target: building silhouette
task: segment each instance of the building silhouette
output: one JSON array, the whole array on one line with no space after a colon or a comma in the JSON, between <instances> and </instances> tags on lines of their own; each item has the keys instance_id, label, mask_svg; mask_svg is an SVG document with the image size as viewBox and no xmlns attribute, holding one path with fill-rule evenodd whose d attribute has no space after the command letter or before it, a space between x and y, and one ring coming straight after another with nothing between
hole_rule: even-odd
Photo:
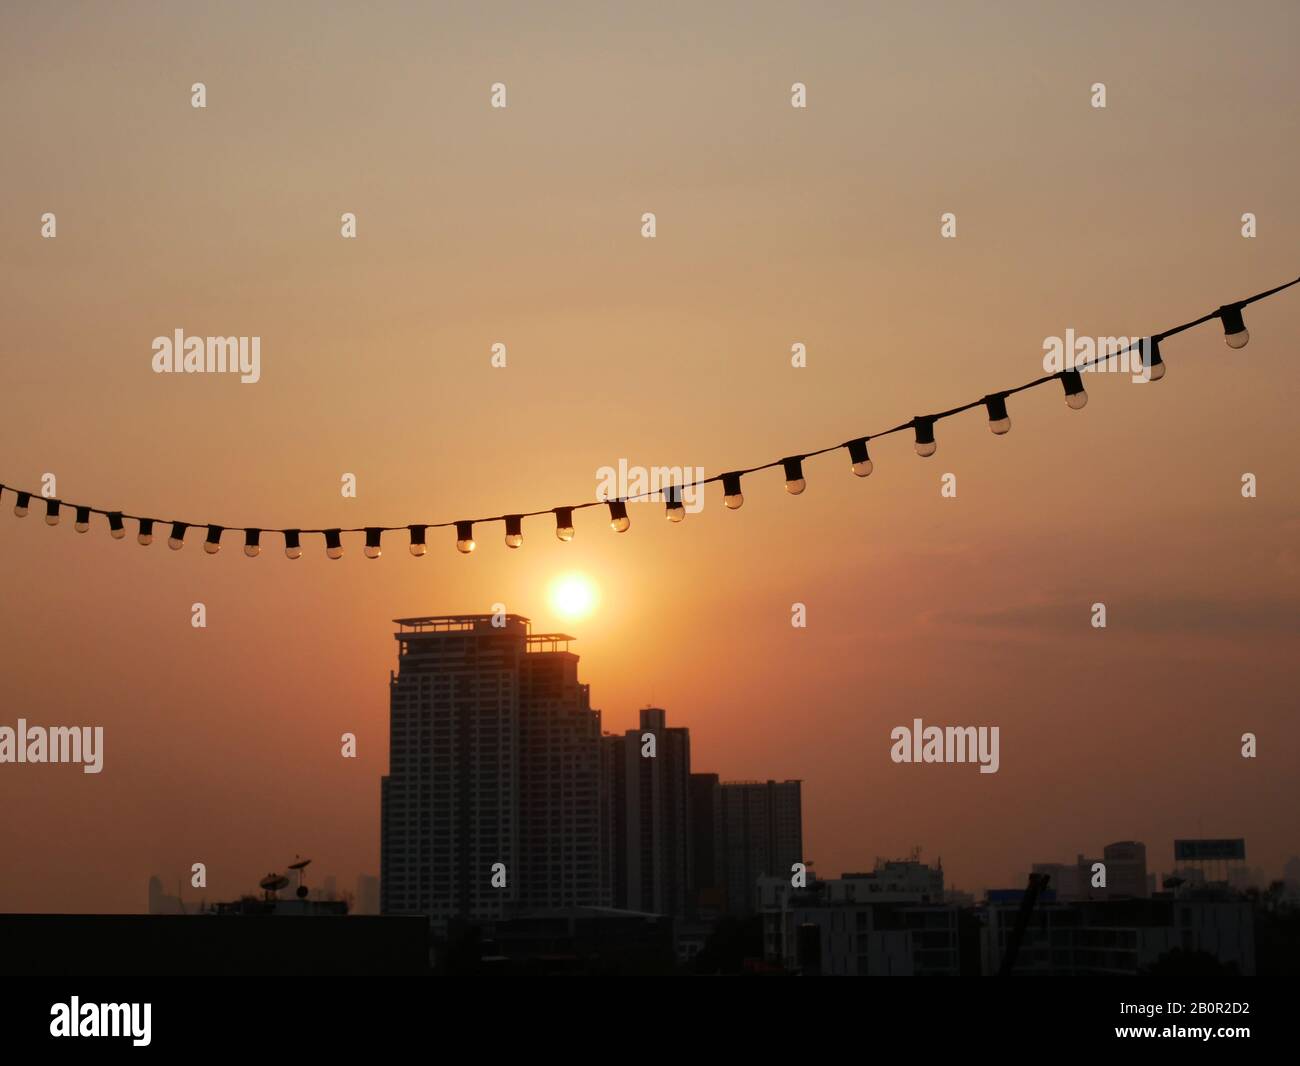
<instances>
[{"instance_id":1,"label":"building silhouette","mask_svg":"<svg viewBox=\"0 0 1300 1066\"><path fill-rule=\"evenodd\" d=\"M438 935L462 938L471 925L487 937L518 933L523 919L579 915L617 929L614 911L669 918L669 930L695 920L697 940L722 913L752 914L759 877L790 874L802 851L800 782L721 783L716 775L692 775L689 730L668 724L664 708L643 708L636 729L605 735L566 634L534 634L523 616L478 614L397 619L398 665L390 677L390 762L381 786L381 862L378 905L381 915L425 915ZM359 887L358 906L367 909L366 893Z\"/></svg>"},{"instance_id":2,"label":"building silhouette","mask_svg":"<svg viewBox=\"0 0 1300 1066\"><path fill-rule=\"evenodd\" d=\"M809 976L956 976L960 973L959 908L945 901L942 865L932 867L914 860L878 861L871 873L845 873L838 880L810 880L805 888L792 887L789 875L761 878L756 901L763 917L765 957L786 970Z\"/></svg>"},{"instance_id":3,"label":"building silhouette","mask_svg":"<svg viewBox=\"0 0 1300 1066\"><path fill-rule=\"evenodd\" d=\"M361 873L357 878L356 903L353 909L353 914L364 915L378 915L380 911L380 882L378 877Z\"/></svg>"},{"instance_id":4,"label":"building silhouette","mask_svg":"<svg viewBox=\"0 0 1300 1066\"><path fill-rule=\"evenodd\" d=\"M152 915L177 914L185 913L181 896L171 896L165 894L162 882L158 875L152 875L148 882L148 913Z\"/></svg>"},{"instance_id":5,"label":"building silhouette","mask_svg":"<svg viewBox=\"0 0 1300 1066\"><path fill-rule=\"evenodd\" d=\"M1090 858L1078 853L1075 863L1034 863L1032 873L1048 875L1056 900L1063 902L1128 898L1146 898L1152 893L1148 875L1145 843L1132 841L1123 841L1104 845L1102 859ZM1093 885L1094 876L1093 867L1100 862L1105 866L1106 882L1105 887Z\"/></svg>"},{"instance_id":6,"label":"building silhouette","mask_svg":"<svg viewBox=\"0 0 1300 1066\"><path fill-rule=\"evenodd\" d=\"M1137 897L1059 901L1049 892L1037 903L1016 957L1014 975L1059 976L1133 976L1158 965L1171 956L1205 954L1226 972L1246 977L1255 975L1254 921L1250 903L1229 893L1198 890L1178 893L1161 892L1150 898ZM983 973L997 973L1021 906L1022 890L990 890L982 912L981 949Z\"/></svg>"},{"instance_id":7,"label":"building silhouette","mask_svg":"<svg viewBox=\"0 0 1300 1066\"><path fill-rule=\"evenodd\" d=\"M607 735L602 738L609 825L607 860L615 907L679 917L686 916L693 883L690 751L689 730L666 725L666 712L660 708L641 709L638 728L621 735Z\"/></svg>"},{"instance_id":8,"label":"building silhouette","mask_svg":"<svg viewBox=\"0 0 1300 1066\"><path fill-rule=\"evenodd\" d=\"M691 893L690 912L692 918L709 922L725 913L727 905L725 868L719 846L722 838L721 823L720 780L718 773L692 773L690 777L691 827L691 844L693 860L694 882ZM703 937L707 937L708 925L702 928Z\"/></svg>"},{"instance_id":9,"label":"building silhouette","mask_svg":"<svg viewBox=\"0 0 1300 1066\"><path fill-rule=\"evenodd\" d=\"M528 637L520 678L520 840L518 906L527 910L607 906L610 900L607 867L602 846L603 806L600 712L590 708L589 687L577 680L578 656L568 650L569 636L553 634Z\"/></svg>"},{"instance_id":10,"label":"building silhouette","mask_svg":"<svg viewBox=\"0 0 1300 1066\"><path fill-rule=\"evenodd\" d=\"M769 781L763 782L721 782L716 793L718 836L714 844L715 864L720 868L725 891L727 913L746 916L757 911L759 879L771 876L790 878L793 865L803 860L801 782L797 780Z\"/></svg>"},{"instance_id":11,"label":"building silhouette","mask_svg":"<svg viewBox=\"0 0 1300 1066\"><path fill-rule=\"evenodd\" d=\"M568 635L531 633L529 620L521 616L479 614L398 619L399 668L390 678L390 771L381 784L381 910L383 914L425 914L437 928L451 921L497 921L521 907L607 904L608 888L601 850L602 812L599 711L590 710L587 687L576 680L577 656L568 651Z\"/></svg>"}]
</instances>

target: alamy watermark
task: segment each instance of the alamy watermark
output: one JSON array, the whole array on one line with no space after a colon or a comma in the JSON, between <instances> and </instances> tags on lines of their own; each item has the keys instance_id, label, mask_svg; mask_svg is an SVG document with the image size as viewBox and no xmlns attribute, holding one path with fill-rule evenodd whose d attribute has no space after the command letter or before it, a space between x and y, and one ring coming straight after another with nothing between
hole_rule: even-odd
<instances>
[{"instance_id":1,"label":"alamy watermark","mask_svg":"<svg viewBox=\"0 0 1300 1066\"><path fill-rule=\"evenodd\" d=\"M78 996L72 996L69 1002L56 1002L50 1007L51 1019L49 1030L52 1037L129 1037L134 1046L148 1046L151 1041L151 1003L82 1003Z\"/></svg>"},{"instance_id":2,"label":"alamy watermark","mask_svg":"<svg viewBox=\"0 0 1300 1066\"><path fill-rule=\"evenodd\" d=\"M604 466L597 469L597 498L601 500L625 500L629 502L662 502L666 499L665 492L675 486L680 490L680 500L685 511L692 514L698 514L703 508L704 468L687 466L681 467L658 466L650 467L630 465L625 458L620 458L617 467Z\"/></svg>"},{"instance_id":3,"label":"alamy watermark","mask_svg":"<svg viewBox=\"0 0 1300 1066\"><path fill-rule=\"evenodd\" d=\"M1128 373L1134 382L1149 382L1152 378L1149 350L1150 339L1139 337L1100 337L1078 336L1071 327L1063 336L1048 336L1043 341L1043 370L1050 375L1064 371Z\"/></svg>"},{"instance_id":4,"label":"alamy watermark","mask_svg":"<svg viewBox=\"0 0 1300 1066\"><path fill-rule=\"evenodd\" d=\"M891 760L896 763L979 763L979 773L984 774L997 773L1000 765L998 726L923 726L922 719L913 719L912 726L897 726L890 732L892 742L890 753Z\"/></svg>"},{"instance_id":5,"label":"alamy watermark","mask_svg":"<svg viewBox=\"0 0 1300 1066\"><path fill-rule=\"evenodd\" d=\"M84 773L97 774L102 770L104 750L102 726L69 727L28 725L26 718L18 718L16 727L0 726L0 763L81 763Z\"/></svg>"},{"instance_id":6,"label":"alamy watermark","mask_svg":"<svg viewBox=\"0 0 1300 1066\"><path fill-rule=\"evenodd\" d=\"M186 337L182 329L176 329L172 337L160 336L153 340L152 369L157 373L239 373L241 383L256 383L260 378L260 337L200 337L196 336Z\"/></svg>"}]
</instances>

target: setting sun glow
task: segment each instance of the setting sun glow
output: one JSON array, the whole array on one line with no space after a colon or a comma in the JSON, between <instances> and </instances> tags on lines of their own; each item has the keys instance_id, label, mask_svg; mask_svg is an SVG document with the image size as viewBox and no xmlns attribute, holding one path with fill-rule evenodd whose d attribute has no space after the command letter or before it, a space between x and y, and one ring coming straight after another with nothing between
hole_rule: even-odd
<instances>
[{"instance_id":1,"label":"setting sun glow","mask_svg":"<svg viewBox=\"0 0 1300 1066\"><path fill-rule=\"evenodd\" d=\"M594 610L598 597L598 591L593 581L584 575L575 573L561 576L552 583L550 591L550 602L555 611L566 620L572 621L586 617Z\"/></svg>"}]
</instances>

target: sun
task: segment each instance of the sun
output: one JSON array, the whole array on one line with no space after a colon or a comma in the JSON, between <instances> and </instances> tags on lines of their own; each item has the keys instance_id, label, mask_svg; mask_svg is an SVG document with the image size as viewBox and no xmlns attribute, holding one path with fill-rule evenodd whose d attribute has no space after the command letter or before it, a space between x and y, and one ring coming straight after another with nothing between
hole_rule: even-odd
<instances>
[{"instance_id":1,"label":"sun","mask_svg":"<svg viewBox=\"0 0 1300 1066\"><path fill-rule=\"evenodd\" d=\"M570 573L559 577L552 582L550 589L550 602L555 611L567 621L575 621L587 617L595 608L598 598L598 591L594 582L584 574Z\"/></svg>"}]
</instances>

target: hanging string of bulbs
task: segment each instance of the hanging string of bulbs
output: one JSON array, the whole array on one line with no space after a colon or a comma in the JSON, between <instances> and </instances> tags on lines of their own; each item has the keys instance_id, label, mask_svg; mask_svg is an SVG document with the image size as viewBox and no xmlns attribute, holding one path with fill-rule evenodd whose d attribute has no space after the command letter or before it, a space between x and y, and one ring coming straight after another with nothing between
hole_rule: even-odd
<instances>
[{"instance_id":1,"label":"hanging string of bulbs","mask_svg":"<svg viewBox=\"0 0 1300 1066\"><path fill-rule=\"evenodd\" d=\"M1144 373L1154 382L1166 375L1160 344L1170 337L1218 318L1228 347L1241 350L1250 340L1242 309L1300 283L1300 278L1224 306L1193 320L1164 330L1112 352L1097 355L1074 366L935 414L919 415L889 429L802 454L791 455L775 461L665 488L666 518L679 523L685 516L683 491L721 481L726 508L736 510L743 505L741 477L778 467L783 469L786 491L797 496L807 487L803 467L805 460L846 449L854 476L867 477L873 469L868 442L912 429L916 454L926 458L936 453L935 424L942 420L983 406L992 432L1000 436L1010 430L1007 398L1058 379L1062 384L1065 401L1072 410L1081 410L1088 401L1080 371L1139 349ZM47 525L58 525L64 509L74 510L76 532L88 532L92 514L105 516L113 539L126 537L125 521L138 523L137 543L151 545L156 527L169 527L167 546L180 551L189 529L205 530L204 551L216 555L227 530L242 532L244 554L253 558L260 553L263 533L282 534L285 554L289 559L301 558L303 535L323 535L328 558L343 557L342 534L365 533L364 556L376 560L382 553L382 535L397 531L409 533L409 551L416 557L426 554L428 529L455 528L457 550L467 554L475 550L474 526L499 522L505 525L505 544L512 549L523 545L523 519L553 514L557 539L568 542L575 536L574 511L607 506L611 528L620 534L630 529L627 502L660 494L658 489L629 496L485 518L436 523L322 529L245 527L152 518L42 497ZM0 485L0 497L6 490L15 494L14 515L27 516L34 493Z\"/></svg>"}]
</instances>

